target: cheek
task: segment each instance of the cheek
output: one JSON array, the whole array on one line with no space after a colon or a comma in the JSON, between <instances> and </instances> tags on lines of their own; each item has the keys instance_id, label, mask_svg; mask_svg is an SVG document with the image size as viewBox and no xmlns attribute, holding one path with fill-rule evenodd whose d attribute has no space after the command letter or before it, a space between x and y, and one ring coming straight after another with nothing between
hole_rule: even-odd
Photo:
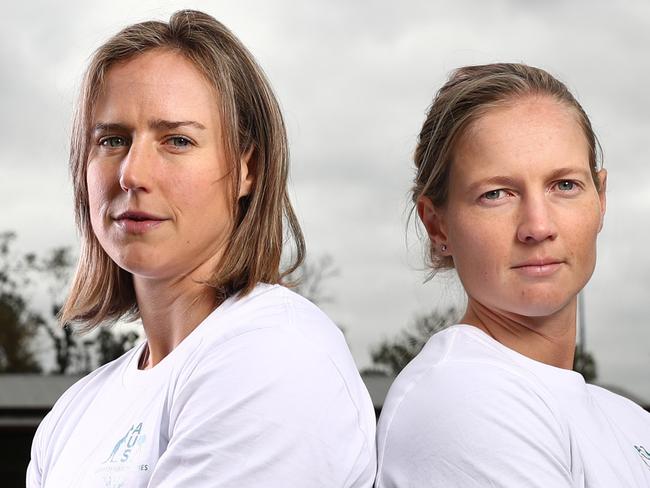
<instances>
[{"instance_id":1,"label":"cheek","mask_svg":"<svg viewBox=\"0 0 650 488\"><path fill-rule=\"evenodd\" d=\"M179 212L187 215L191 214L197 216L192 223L203 225L206 220L221 220L225 222L229 220L229 208L230 196L227 178L220 178L213 173L205 173L185 174L176 176L170 180L171 184L168 189L171 202L173 202Z\"/></svg>"},{"instance_id":2,"label":"cheek","mask_svg":"<svg viewBox=\"0 0 650 488\"><path fill-rule=\"evenodd\" d=\"M173 200L177 202L184 208L210 213L216 207L225 205L226 199L226 186L219 183L210 183L205 180L197 179L190 183L186 182L181 182L172 189L175 195Z\"/></svg>"},{"instance_id":3,"label":"cheek","mask_svg":"<svg viewBox=\"0 0 650 488\"><path fill-rule=\"evenodd\" d=\"M473 218L469 217L456 219L449 227L449 240L454 258L460 267L466 269L490 268L506 254L510 238L508 230L503 224L503 220L496 220L481 218Z\"/></svg>"},{"instance_id":4,"label":"cheek","mask_svg":"<svg viewBox=\"0 0 650 488\"><path fill-rule=\"evenodd\" d=\"M593 265L595 261L597 237L600 229L600 212L598 208L592 211L582 213L582 218L576 219L571 223L575 224L564 230L564 234L569 241L569 249L574 250L574 254L576 259L588 265Z\"/></svg>"},{"instance_id":5,"label":"cheek","mask_svg":"<svg viewBox=\"0 0 650 488\"><path fill-rule=\"evenodd\" d=\"M453 258L458 276L466 291L473 296L479 296L501 286L503 279L503 269L508 265L510 256L512 231L506 218L494 219L486 219L484 215L473 216L469 214L455 219L449 226L449 241L452 247Z\"/></svg>"},{"instance_id":6,"label":"cheek","mask_svg":"<svg viewBox=\"0 0 650 488\"><path fill-rule=\"evenodd\" d=\"M88 191L89 209L93 228L94 230L101 220L101 211L105 206L108 199L109 189L109 180L106 174L98 169L98 165L88 165L86 181Z\"/></svg>"}]
</instances>

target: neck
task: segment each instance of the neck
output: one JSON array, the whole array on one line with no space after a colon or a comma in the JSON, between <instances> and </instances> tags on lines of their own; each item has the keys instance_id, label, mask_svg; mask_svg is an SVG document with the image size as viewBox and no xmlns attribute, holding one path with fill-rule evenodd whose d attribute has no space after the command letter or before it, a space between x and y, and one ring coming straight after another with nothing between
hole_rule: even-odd
<instances>
[{"instance_id":1,"label":"neck","mask_svg":"<svg viewBox=\"0 0 650 488\"><path fill-rule=\"evenodd\" d=\"M475 326L483 331L505 346L537 361L564 369L572 369L575 351L576 337L576 317L577 299L575 298L559 311L551 315L542 317L527 317L489 308L469 297L467 310L461 322Z\"/></svg>"},{"instance_id":2,"label":"neck","mask_svg":"<svg viewBox=\"0 0 650 488\"><path fill-rule=\"evenodd\" d=\"M213 288L198 283L189 276L184 277L175 281L160 281L134 276L134 285L140 314L147 339L147 349L146 360L142 365L143 369L151 368L157 364L176 347L219 305Z\"/></svg>"}]
</instances>

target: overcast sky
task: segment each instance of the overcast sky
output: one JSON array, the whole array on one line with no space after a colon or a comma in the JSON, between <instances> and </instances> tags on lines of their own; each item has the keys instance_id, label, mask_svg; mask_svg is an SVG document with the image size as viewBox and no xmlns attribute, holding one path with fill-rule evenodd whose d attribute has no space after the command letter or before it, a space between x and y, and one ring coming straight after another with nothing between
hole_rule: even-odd
<instances>
[{"instance_id":1,"label":"overcast sky","mask_svg":"<svg viewBox=\"0 0 650 488\"><path fill-rule=\"evenodd\" d=\"M153 18L165 19L178 8L200 8L220 19L250 48L268 74L282 104L288 124L292 156L292 191L312 260L329 253L340 273L325 285L335 300L323 307L343 327L360 368L369 365L369 347L399 332L415 315L460 302L464 296L452 276L424 285L420 243L414 232L405 233L413 147L428 104L451 70L462 65L501 61L517 61L543 67L567 83L585 107L602 142L609 176L607 218L599 243L599 263L586 292L587 346L596 356L601 382L620 385L650 402L650 256L647 250L650 239L650 4L646 2L544 1L363 2L177 1L82 1L57 2L13 1L0 18L0 131L4 143L0 158L0 228L18 231L20 251L39 251L62 245L77 247L67 166L67 151L73 101L86 60L99 44L126 24Z\"/></svg>"}]
</instances>

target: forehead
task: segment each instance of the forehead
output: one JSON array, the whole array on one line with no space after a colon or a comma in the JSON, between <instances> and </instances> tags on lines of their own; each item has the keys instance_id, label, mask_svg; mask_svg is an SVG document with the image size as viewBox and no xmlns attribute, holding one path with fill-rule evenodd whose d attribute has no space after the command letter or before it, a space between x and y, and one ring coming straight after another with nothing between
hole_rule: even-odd
<instances>
[{"instance_id":1,"label":"forehead","mask_svg":"<svg viewBox=\"0 0 650 488\"><path fill-rule=\"evenodd\" d=\"M548 96L529 96L489 109L469 126L456 145L452 166L452 175L487 177L499 173L508 173L519 172L531 175L557 170L559 166L572 167L582 170L589 169L589 147L577 114L573 108Z\"/></svg>"},{"instance_id":2,"label":"forehead","mask_svg":"<svg viewBox=\"0 0 650 488\"><path fill-rule=\"evenodd\" d=\"M115 116L114 112L150 112L151 117L186 119L189 115L193 118L213 118L217 107L218 97L216 90L194 63L178 52L166 49L153 49L113 65L107 70L102 87L94 108L95 119L107 116Z\"/></svg>"}]
</instances>

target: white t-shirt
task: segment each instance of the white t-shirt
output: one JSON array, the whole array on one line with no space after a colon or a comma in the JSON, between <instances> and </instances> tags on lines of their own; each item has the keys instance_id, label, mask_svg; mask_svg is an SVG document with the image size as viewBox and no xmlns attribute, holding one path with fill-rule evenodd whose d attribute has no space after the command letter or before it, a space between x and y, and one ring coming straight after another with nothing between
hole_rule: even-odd
<instances>
[{"instance_id":1,"label":"white t-shirt","mask_svg":"<svg viewBox=\"0 0 650 488\"><path fill-rule=\"evenodd\" d=\"M376 467L374 442L375 418L371 401L340 331L316 306L282 286L260 285L243 299L229 299L211 314L161 362L147 371L137 367L143 344L77 382L62 396L40 425L33 442L31 462L27 473L27 488L168 487L370 488L373 482Z\"/></svg>"},{"instance_id":2,"label":"white t-shirt","mask_svg":"<svg viewBox=\"0 0 650 488\"><path fill-rule=\"evenodd\" d=\"M433 336L420 353L400 374L390 389L378 424L378 474L375 488L473 488L477 487L522 488L623 488L650 487L650 414L632 402L596 386L586 384L580 374L538 362L509 349L472 325L456 325Z\"/></svg>"}]
</instances>

